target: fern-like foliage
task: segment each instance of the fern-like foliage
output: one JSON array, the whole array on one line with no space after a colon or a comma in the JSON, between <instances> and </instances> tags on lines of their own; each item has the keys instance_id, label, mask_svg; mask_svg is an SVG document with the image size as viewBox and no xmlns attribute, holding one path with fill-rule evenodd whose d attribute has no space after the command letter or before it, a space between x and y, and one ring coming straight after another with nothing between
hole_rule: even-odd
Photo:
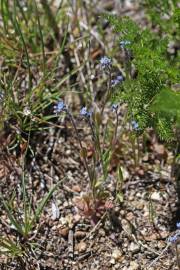
<instances>
[{"instance_id":1,"label":"fern-like foliage","mask_svg":"<svg viewBox=\"0 0 180 270\"><path fill-rule=\"evenodd\" d=\"M119 35L119 42L128 41L128 42L124 49L126 53L129 53L132 57L126 60L125 66L126 74L126 79L113 96L116 102L121 101L128 103L129 117L134 119L138 122L139 126L142 131L147 127L151 127L155 128L161 138L168 141L172 139L174 123L178 121L179 117L180 103L179 94L175 94L171 88L179 82L179 65L178 56L173 59L168 56L167 47L168 49L169 39L168 35L161 36L158 34L148 29L143 29L127 17L119 18L113 15L105 15L106 19L112 24L114 31ZM173 20L179 21L179 12L175 9L176 15L172 14ZM132 66L135 67L136 73L135 77L130 76ZM168 6L164 5L164 11ZM178 35L176 35L177 40Z\"/></svg>"},{"instance_id":2,"label":"fern-like foliage","mask_svg":"<svg viewBox=\"0 0 180 270\"><path fill-rule=\"evenodd\" d=\"M174 39L174 37L179 35L178 31L180 31L179 27L180 23L180 10L178 6L179 0L142 0L141 3L145 11L148 16L148 18L151 23L153 27L159 27L160 31L158 32L163 35L164 33L168 33L169 37Z\"/></svg>"}]
</instances>

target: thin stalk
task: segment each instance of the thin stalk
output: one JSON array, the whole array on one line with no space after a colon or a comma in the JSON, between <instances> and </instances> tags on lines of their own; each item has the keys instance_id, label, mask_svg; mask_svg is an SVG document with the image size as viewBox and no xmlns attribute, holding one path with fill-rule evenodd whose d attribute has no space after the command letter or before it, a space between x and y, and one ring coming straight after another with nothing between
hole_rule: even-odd
<instances>
[{"instance_id":1,"label":"thin stalk","mask_svg":"<svg viewBox=\"0 0 180 270\"><path fill-rule=\"evenodd\" d=\"M39 17L40 17L38 9L36 2L36 0L34 0L35 9L36 15L38 26L40 37L42 50L43 62L43 72L45 76L45 68L46 60L45 51L44 47L45 49L43 37L42 30Z\"/></svg>"},{"instance_id":2,"label":"thin stalk","mask_svg":"<svg viewBox=\"0 0 180 270\"><path fill-rule=\"evenodd\" d=\"M119 122L118 113L116 109L115 113L116 111L116 121L115 128L113 141L116 142L117 135L117 131Z\"/></svg>"},{"instance_id":3,"label":"thin stalk","mask_svg":"<svg viewBox=\"0 0 180 270\"><path fill-rule=\"evenodd\" d=\"M30 140L31 128L32 120L30 123L30 131L29 129L27 144L25 152L22 161L23 159L22 163L23 161L22 168L22 179L23 195L23 200L24 216L24 237L26 238L28 235L29 230L28 225L29 227L28 217L27 200L26 188L25 179L25 160L27 153L29 145Z\"/></svg>"},{"instance_id":4,"label":"thin stalk","mask_svg":"<svg viewBox=\"0 0 180 270\"><path fill-rule=\"evenodd\" d=\"M111 96L111 78L112 80L111 70L109 70L109 76L107 86L107 94L105 96L103 104L102 103L101 115L103 115L104 109L107 102Z\"/></svg>"},{"instance_id":5,"label":"thin stalk","mask_svg":"<svg viewBox=\"0 0 180 270\"><path fill-rule=\"evenodd\" d=\"M130 79L131 64L130 59L129 53L131 53L127 50L129 49L125 49L125 58L126 56L125 61L125 72L127 81L129 79Z\"/></svg>"},{"instance_id":6,"label":"thin stalk","mask_svg":"<svg viewBox=\"0 0 180 270\"><path fill-rule=\"evenodd\" d=\"M19 2L19 0L16 0L17 6L18 6L23 18L25 22L27 27L28 27L28 21L26 17L23 9Z\"/></svg>"},{"instance_id":7,"label":"thin stalk","mask_svg":"<svg viewBox=\"0 0 180 270\"><path fill-rule=\"evenodd\" d=\"M4 0L1 0L1 11L3 23L4 30L7 35L8 33L8 28L7 23L5 17L4 8L4 4L5 6Z\"/></svg>"},{"instance_id":8,"label":"thin stalk","mask_svg":"<svg viewBox=\"0 0 180 270\"><path fill-rule=\"evenodd\" d=\"M136 152L136 148L135 139L133 138L131 138L131 142L133 153L134 159L134 163L136 167L138 164Z\"/></svg>"},{"instance_id":9,"label":"thin stalk","mask_svg":"<svg viewBox=\"0 0 180 270\"><path fill-rule=\"evenodd\" d=\"M96 147L94 147L95 154L94 156L93 154L93 174L94 172L93 177L92 189L93 191L93 198L95 198L95 192L94 188L97 181L96 168L97 161L98 159L98 155ZM90 118L86 119L88 120L88 123L90 127L92 135L92 141L94 142L94 146L96 145L96 134L95 136L94 128L92 122Z\"/></svg>"},{"instance_id":10,"label":"thin stalk","mask_svg":"<svg viewBox=\"0 0 180 270\"><path fill-rule=\"evenodd\" d=\"M104 182L106 179L106 173L104 165L103 156L101 149L99 138L99 136L97 140L97 145L100 157L102 169L103 170Z\"/></svg>"},{"instance_id":11,"label":"thin stalk","mask_svg":"<svg viewBox=\"0 0 180 270\"><path fill-rule=\"evenodd\" d=\"M67 111L68 115L69 115L70 119L75 131L77 139L78 139L79 144L82 151L84 150L82 143L79 137L78 131L73 117L71 113ZM86 170L87 170L90 181L90 183L93 183L93 179L88 166L86 157L83 155L84 162Z\"/></svg>"},{"instance_id":12,"label":"thin stalk","mask_svg":"<svg viewBox=\"0 0 180 270\"><path fill-rule=\"evenodd\" d=\"M141 154L140 149L140 145L139 136L135 137L137 138L137 156L138 164L140 164L140 152Z\"/></svg>"},{"instance_id":13,"label":"thin stalk","mask_svg":"<svg viewBox=\"0 0 180 270\"><path fill-rule=\"evenodd\" d=\"M96 152L98 152L100 159L101 164L103 172L104 180L106 180L106 174L104 166L103 157L103 155L101 149L99 138L99 132L96 126L96 131L95 133L94 128L91 121L89 119L89 124L92 131L93 136L95 145Z\"/></svg>"},{"instance_id":14,"label":"thin stalk","mask_svg":"<svg viewBox=\"0 0 180 270\"><path fill-rule=\"evenodd\" d=\"M47 17L49 25L53 30L54 34L55 37L58 42L60 41L59 28L57 23L55 19L55 17L49 5L47 0L40 0L42 6Z\"/></svg>"},{"instance_id":15,"label":"thin stalk","mask_svg":"<svg viewBox=\"0 0 180 270\"><path fill-rule=\"evenodd\" d=\"M95 155L93 155L94 169L94 173L95 171L96 163L98 159L99 156L100 158L100 162L103 172L104 180L104 182L106 178L106 174L104 166L103 157L102 152L100 147L99 136L97 134L98 132L95 133L92 121L88 117L88 123L91 129L92 135L92 139L94 143ZM96 190L95 184L96 186L97 179L95 176L93 182L92 190L94 190L93 193L94 194Z\"/></svg>"},{"instance_id":16,"label":"thin stalk","mask_svg":"<svg viewBox=\"0 0 180 270\"><path fill-rule=\"evenodd\" d=\"M16 29L20 37L23 44L24 49L27 61L28 70L29 82L28 81L29 85L29 91L31 90L32 86L32 82L31 78L32 79L30 67L30 61L27 48L23 35L18 22L16 18L16 0L14 0L14 14L15 12L13 22L14 22L14 26Z\"/></svg>"}]
</instances>

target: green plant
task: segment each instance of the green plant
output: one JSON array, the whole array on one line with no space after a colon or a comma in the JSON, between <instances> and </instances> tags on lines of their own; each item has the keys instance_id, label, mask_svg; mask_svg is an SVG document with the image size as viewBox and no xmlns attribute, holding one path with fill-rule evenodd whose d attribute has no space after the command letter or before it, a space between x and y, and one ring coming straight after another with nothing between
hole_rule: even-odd
<instances>
[{"instance_id":1,"label":"green plant","mask_svg":"<svg viewBox=\"0 0 180 270\"><path fill-rule=\"evenodd\" d=\"M54 20L49 21L53 14L46 1L42 1L42 5L37 0L25 1L23 5L19 0L7 1L9 0L0 0L0 17L3 23L0 27L0 53L2 58L2 62L0 76L0 127L4 129L8 128L13 134L9 149L14 148L22 143L26 142L26 138L29 131L40 130L47 129L55 117L51 113L50 107L59 97L63 95L66 90L63 85L70 77L78 72L81 67L75 68L62 76L57 76L59 58L63 58L63 52L67 42L68 24L68 19L63 9L59 11L61 20L57 22ZM58 23L62 24L63 34L60 40L56 40L57 35L54 31Z\"/></svg>"},{"instance_id":2,"label":"green plant","mask_svg":"<svg viewBox=\"0 0 180 270\"><path fill-rule=\"evenodd\" d=\"M16 258L18 260L22 263L21 257L28 254L28 251L32 249L34 244L31 240L33 233L35 228L37 228L40 223L40 218L45 207L50 198L61 182L60 180L56 185L52 186L48 192L41 200L37 205L33 205L33 195L29 195L27 192L27 184L25 172L25 162L29 146L31 131L29 131L26 148L22 156L22 171L21 192L22 202L18 200L15 200L15 194L13 191L12 197L9 201L5 200L2 193L0 193L1 202L9 222L2 223L6 225L7 229L11 229L12 234L0 237L0 253L3 254L8 255L12 258ZM13 234L13 230L15 231L15 235Z\"/></svg>"},{"instance_id":3,"label":"green plant","mask_svg":"<svg viewBox=\"0 0 180 270\"><path fill-rule=\"evenodd\" d=\"M167 141L173 139L173 125L179 121L180 93L173 93L173 86L178 83L179 77L178 67L179 65L176 58L169 61L167 52L168 42L168 37L164 36L160 38L159 35L146 28L147 29L142 29L135 23L126 17L121 19L107 14L106 18L110 21L115 31L121 36L119 40L121 49L125 54L124 68L126 73L126 77L124 83L119 87L114 95L114 99L118 102L121 101L127 103L128 109L128 116L130 121L135 120L138 124L138 133L141 133L145 128L150 127L155 128L161 138ZM132 70L135 69L135 74L132 76Z\"/></svg>"},{"instance_id":4,"label":"green plant","mask_svg":"<svg viewBox=\"0 0 180 270\"><path fill-rule=\"evenodd\" d=\"M80 156L82 159L86 170L88 174L90 190L84 194L83 194L81 198L76 198L76 205L85 216L89 217L92 221L96 223L99 218L101 217L103 212L112 207L112 202L111 204L107 203L111 194L111 193L107 188L107 184L113 158L114 150L116 146L117 140L117 128L119 119L118 114L118 105L113 103L112 108L113 112L115 115L115 121L113 124L110 136L106 138L109 128L110 120L107 124L105 128L105 132L102 132L103 126L103 115L101 110L96 110L95 108L87 109L87 107L83 107L80 111L81 120L85 122L87 126L90 130L91 138L91 143L90 147L92 154L91 158L88 157L88 147L85 142L80 137L80 135L76 125L76 120L67 105L61 100L57 104L54 108L54 112L58 115L63 112L67 115L74 129L76 137L80 147ZM121 191L122 187L123 177L122 171L119 163L116 169L116 181L114 193L115 199L116 201L121 202L123 201L123 197ZM107 100L106 98L106 102L102 104L102 110L104 110Z\"/></svg>"},{"instance_id":5,"label":"green plant","mask_svg":"<svg viewBox=\"0 0 180 270\"><path fill-rule=\"evenodd\" d=\"M176 42L179 38L179 26L178 28L179 20L179 13L178 0L162 0L158 1L152 0L144 0L140 3L145 11L147 17L152 27L157 29L159 34L162 36L167 33L169 37L173 42Z\"/></svg>"},{"instance_id":6,"label":"green plant","mask_svg":"<svg viewBox=\"0 0 180 270\"><path fill-rule=\"evenodd\" d=\"M34 210L31 200L29 200L27 195L24 178L23 176L22 186L23 206L19 208L14 207L15 204L10 202L5 201L2 194L0 194L1 201L6 214L8 218L10 223L7 223L8 228L11 227L14 229L19 237L19 242L13 235L5 236L0 238L0 253L8 255L13 258L14 257L20 257L24 254L28 252L28 250L31 246L31 239L33 232L35 228L39 223L40 218L45 206L55 190L58 188L59 183L52 187L49 191L44 197L38 204Z\"/></svg>"}]
</instances>

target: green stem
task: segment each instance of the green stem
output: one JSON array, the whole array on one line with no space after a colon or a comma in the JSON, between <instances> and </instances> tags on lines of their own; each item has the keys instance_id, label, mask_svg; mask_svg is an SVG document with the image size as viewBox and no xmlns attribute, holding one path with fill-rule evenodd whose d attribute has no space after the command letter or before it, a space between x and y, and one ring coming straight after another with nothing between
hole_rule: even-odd
<instances>
[{"instance_id":1,"label":"green stem","mask_svg":"<svg viewBox=\"0 0 180 270\"><path fill-rule=\"evenodd\" d=\"M101 115L103 115L104 109L106 104L110 98L111 96L112 91L111 90L111 78L112 80L111 70L109 70L109 77L107 87L107 92L106 92L104 100L102 104Z\"/></svg>"},{"instance_id":2,"label":"green stem","mask_svg":"<svg viewBox=\"0 0 180 270\"><path fill-rule=\"evenodd\" d=\"M27 48L23 35L18 22L16 18L16 0L14 0L14 18L13 20L15 29L16 29L21 39L24 49L27 61L28 70L29 82L29 91L31 90L32 86L32 77L30 67L30 61Z\"/></svg>"},{"instance_id":3,"label":"green stem","mask_svg":"<svg viewBox=\"0 0 180 270\"><path fill-rule=\"evenodd\" d=\"M77 139L78 139L79 144L82 151L84 150L82 143L79 137L78 131L73 117L71 113L67 111L68 115L69 115L70 119L75 131ZM86 170L87 170L91 185L93 182L93 178L91 173L90 172L86 157L83 155L83 158Z\"/></svg>"},{"instance_id":4,"label":"green stem","mask_svg":"<svg viewBox=\"0 0 180 270\"><path fill-rule=\"evenodd\" d=\"M118 113L116 109L116 121L114 134L113 139L112 146L114 141L115 144L117 136L117 131L119 122Z\"/></svg>"},{"instance_id":5,"label":"green stem","mask_svg":"<svg viewBox=\"0 0 180 270\"><path fill-rule=\"evenodd\" d=\"M106 173L104 165L103 156L103 152L102 154L101 147L99 137L99 131L97 125L96 128L96 132L94 132L95 140L95 145L96 151L97 151L99 155L102 168L103 172L104 182L106 179Z\"/></svg>"},{"instance_id":6,"label":"green stem","mask_svg":"<svg viewBox=\"0 0 180 270\"><path fill-rule=\"evenodd\" d=\"M40 0L42 6L47 17L49 25L53 30L55 37L58 42L60 41L59 28L55 19L55 17L49 5L47 0Z\"/></svg>"},{"instance_id":7,"label":"green stem","mask_svg":"<svg viewBox=\"0 0 180 270\"><path fill-rule=\"evenodd\" d=\"M43 60L43 70L45 76L45 69L46 59L45 55L44 42L43 37L42 30L39 17L40 17L36 2L36 0L34 0L35 9L36 13L36 15L38 26L40 37L42 50Z\"/></svg>"},{"instance_id":8,"label":"green stem","mask_svg":"<svg viewBox=\"0 0 180 270\"><path fill-rule=\"evenodd\" d=\"M136 152L136 149L135 138L131 138L132 150L133 150L134 162L135 166L139 165L138 164Z\"/></svg>"}]
</instances>

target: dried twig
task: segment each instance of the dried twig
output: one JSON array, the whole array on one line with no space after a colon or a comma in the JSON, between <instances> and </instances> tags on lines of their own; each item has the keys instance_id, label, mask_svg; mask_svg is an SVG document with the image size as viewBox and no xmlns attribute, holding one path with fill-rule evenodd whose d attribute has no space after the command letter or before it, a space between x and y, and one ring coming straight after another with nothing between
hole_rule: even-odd
<instances>
[{"instance_id":1,"label":"dried twig","mask_svg":"<svg viewBox=\"0 0 180 270\"><path fill-rule=\"evenodd\" d=\"M85 237L83 240L83 241L87 239L100 227L101 223L106 216L107 214L107 213L106 211L98 222L93 228Z\"/></svg>"},{"instance_id":2,"label":"dried twig","mask_svg":"<svg viewBox=\"0 0 180 270\"><path fill-rule=\"evenodd\" d=\"M68 239L68 252L69 258L73 259L74 257L74 235L73 230L69 230Z\"/></svg>"},{"instance_id":3,"label":"dried twig","mask_svg":"<svg viewBox=\"0 0 180 270\"><path fill-rule=\"evenodd\" d=\"M156 259L155 259L151 262L147 268L147 270L151 268L153 264L154 266L155 262L156 264L157 262L167 250L169 248L170 244L169 242L167 245L161 252Z\"/></svg>"}]
</instances>

